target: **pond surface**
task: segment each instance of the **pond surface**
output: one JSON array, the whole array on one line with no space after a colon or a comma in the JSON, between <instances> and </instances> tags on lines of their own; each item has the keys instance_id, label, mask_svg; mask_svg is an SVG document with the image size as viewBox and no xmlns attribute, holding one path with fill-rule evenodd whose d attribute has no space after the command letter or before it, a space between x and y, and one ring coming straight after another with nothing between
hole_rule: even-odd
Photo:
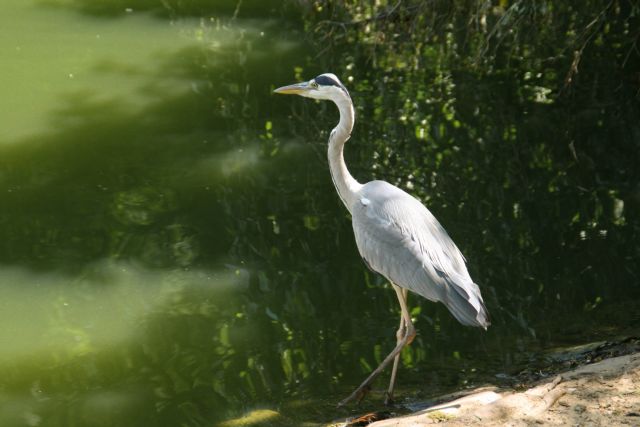
<instances>
[{"instance_id":1,"label":"pond surface","mask_svg":"<svg viewBox=\"0 0 640 427\"><path fill-rule=\"evenodd\" d=\"M394 291L364 266L357 253L348 216L333 189L325 158L325 141L338 116L332 106L292 97L273 97L272 88L332 70L344 79L358 108L358 123L345 155L354 175L361 181L380 177L411 191L427 203L467 256L470 270L482 290L494 323L487 332L460 326L443 306L409 298L419 337L402 354L399 396L410 401L500 380L540 361L550 348L636 332L640 326L638 276L636 160L639 136L635 95L612 95L605 107L599 95L553 103L541 76L510 84L508 66L489 76L439 71L419 76L406 72L401 49L392 60L353 48L354 39L345 36L322 49L322 23L305 2L203 2L6 0L0 15L0 114L0 412L1 426L210 426L261 409L277 410L297 425L319 425L378 405L379 393L359 408L335 409L334 404L348 394L393 347L399 312ZM597 124L597 131L584 132L594 149L577 142L585 123ZM376 392L386 386L385 376L376 383ZM579 117L567 126L566 117Z\"/></svg>"}]
</instances>

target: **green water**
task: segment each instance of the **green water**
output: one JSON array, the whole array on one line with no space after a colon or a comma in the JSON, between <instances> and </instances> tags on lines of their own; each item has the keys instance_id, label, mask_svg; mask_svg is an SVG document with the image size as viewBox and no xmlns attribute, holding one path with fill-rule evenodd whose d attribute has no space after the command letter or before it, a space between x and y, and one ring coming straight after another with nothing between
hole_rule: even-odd
<instances>
[{"instance_id":1,"label":"green water","mask_svg":"<svg viewBox=\"0 0 640 427\"><path fill-rule=\"evenodd\" d=\"M261 409L279 411L294 425L319 425L378 405L378 393L362 408L335 409L334 404L348 394L393 347L399 314L395 294L360 262L348 217L333 189L326 164L324 142L337 117L332 106L292 97L273 97L271 89L330 70L344 78L357 106L358 121L345 155L354 175L362 181L380 177L412 191L426 201L468 257L471 274L480 284L494 324L487 332L460 326L444 307L413 298L410 302L419 336L404 353L399 394L410 402L473 385L492 384L539 360L548 348L637 332L640 324L638 273L638 99L632 79L621 90L604 62L580 68L587 89L554 101L548 87L564 78L570 58L539 75L499 57L475 70L446 70L453 41L442 37L405 44L397 39L385 50L368 29L326 33L327 8L307 2L7 0L0 15L0 280L0 426L210 426ZM410 64L418 45L427 65ZM639 63L634 53L621 70Z\"/></svg>"}]
</instances>

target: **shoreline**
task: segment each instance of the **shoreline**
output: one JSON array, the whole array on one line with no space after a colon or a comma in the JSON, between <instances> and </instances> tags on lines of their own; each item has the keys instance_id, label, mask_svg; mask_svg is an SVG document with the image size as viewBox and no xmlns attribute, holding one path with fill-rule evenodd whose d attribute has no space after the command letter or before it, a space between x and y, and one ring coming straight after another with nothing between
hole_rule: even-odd
<instances>
[{"instance_id":1,"label":"shoreline","mask_svg":"<svg viewBox=\"0 0 640 427\"><path fill-rule=\"evenodd\" d=\"M558 363L553 376L528 382L525 389L510 387L481 387L467 392L461 397L443 396L438 404L409 414L367 423L350 421L342 425L346 427L362 425L373 427L410 427L434 424L446 426L459 426L480 425L484 426L577 425L640 425L640 339L628 338L614 343L598 343L581 347L579 351L560 353L557 359ZM573 358L565 358L562 354L573 354Z\"/></svg>"}]
</instances>

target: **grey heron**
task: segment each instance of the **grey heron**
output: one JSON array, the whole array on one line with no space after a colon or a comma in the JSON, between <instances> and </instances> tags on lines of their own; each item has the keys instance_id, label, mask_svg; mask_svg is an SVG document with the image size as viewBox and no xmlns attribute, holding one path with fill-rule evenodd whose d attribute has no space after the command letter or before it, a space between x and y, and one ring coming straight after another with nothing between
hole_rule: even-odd
<instances>
[{"instance_id":1,"label":"grey heron","mask_svg":"<svg viewBox=\"0 0 640 427\"><path fill-rule=\"evenodd\" d=\"M328 146L328 158L331 176L339 197L350 213L356 242L360 254L369 268L385 277L391 284L397 295L401 311L400 325L396 335L396 346L382 362L353 393L339 403L340 407L355 398L362 399L368 391L373 380L393 361L390 384L386 394L385 403L389 403L392 399L400 353L403 348L412 342L416 334L407 305L408 290L432 301L442 302L459 322L465 325L487 328L490 322L478 285L473 282L466 267L466 261L461 252L438 221L420 201L399 188L384 181L377 180L362 184L351 176L344 161L343 150L354 126L354 108L349 92L334 74L326 73L308 81L278 88L273 92L281 94L294 94L310 98L333 101L338 108L340 116L338 125L331 131Z\"/></svg>"}]
</instances>

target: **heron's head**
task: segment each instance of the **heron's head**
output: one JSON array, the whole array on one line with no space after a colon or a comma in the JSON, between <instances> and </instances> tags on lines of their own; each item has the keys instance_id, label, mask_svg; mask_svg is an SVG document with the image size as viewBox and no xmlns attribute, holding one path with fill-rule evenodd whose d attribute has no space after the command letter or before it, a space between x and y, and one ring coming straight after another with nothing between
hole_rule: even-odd
<instances>
[{"instance_id":1,"label":"heron's head","mask_svg":"<svg viewBox=\"0 0 640 427\"><path fill-rule=\"evenodd\" d=\"M275 89L273 93L288 94L294 94L310 98L335 101L339 99L350 98L348 91L336 76L330 73L324 73L308 81L282 87Z\"/></svg>"}]
</instances>

